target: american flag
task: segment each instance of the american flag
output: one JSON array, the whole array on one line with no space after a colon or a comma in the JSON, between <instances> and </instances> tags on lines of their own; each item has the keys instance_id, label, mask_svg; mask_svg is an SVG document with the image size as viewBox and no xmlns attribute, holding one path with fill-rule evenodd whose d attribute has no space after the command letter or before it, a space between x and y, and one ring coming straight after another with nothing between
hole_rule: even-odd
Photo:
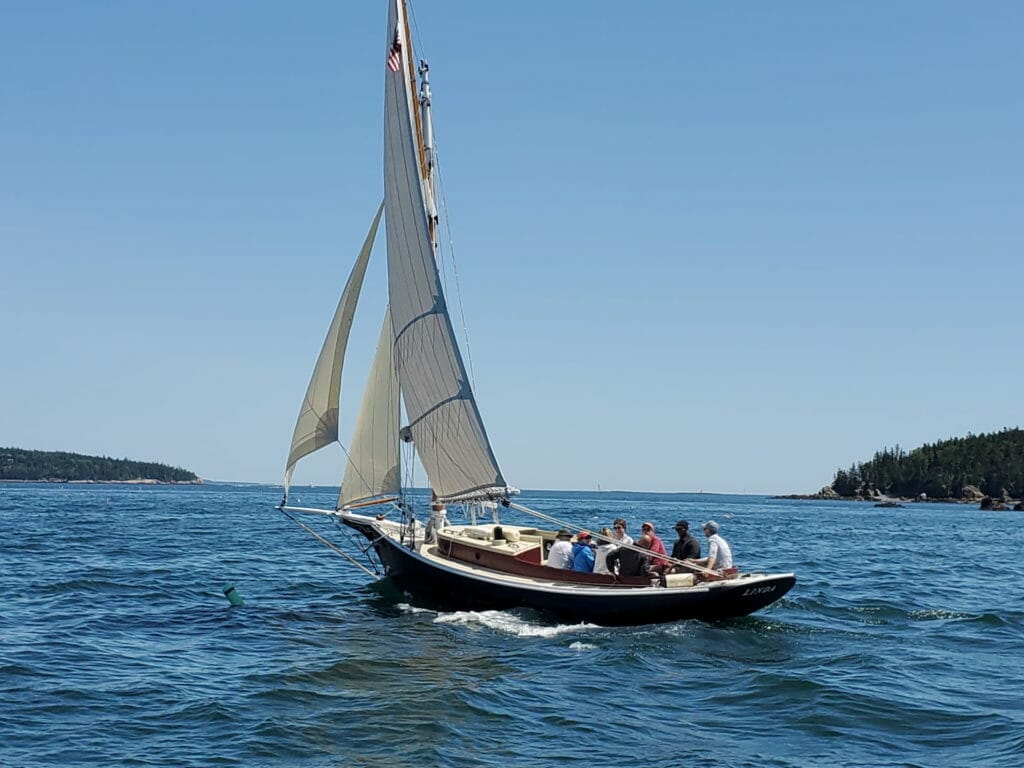
<instances>
[{"instance_id":1,"label":"american flag","mask_svg":"<svg viewBox=\"0 0 1024 768\"><path fill-rule=\"evenodd\" d=\"M401 65L401 55L402 47L398 28L396 27L395 33L391 47L388 53L386 64L388 69L394 72L399 72Z\"/></svg>"}]
</instances>

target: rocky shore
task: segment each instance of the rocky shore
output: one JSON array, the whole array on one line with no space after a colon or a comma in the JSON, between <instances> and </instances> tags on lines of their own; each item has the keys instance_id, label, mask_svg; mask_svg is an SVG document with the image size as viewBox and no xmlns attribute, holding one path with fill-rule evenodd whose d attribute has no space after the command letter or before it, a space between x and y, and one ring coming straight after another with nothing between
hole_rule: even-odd
<instances>
[{"instance_id":1,"label":"rocky shore","mask_svg":"<svg viewBox=\"0 0 1024 768\"><path fill-rule=\"evenodd\" d=\"M958 498L932 498L923 493L913 498L887 496L873 489L862 489L854 496L841 496L830 486L825 486L816 493L780 495L772 498L794 500L825 500L871 502L877 506L896 507L909 503L939 503L978 504L981 510L1005 510L1024 511L1024 500L1014 499L1005 494L999 498L993 498L982 493L978 487L969 485L965 487L963 495Z\"/></svg>"}]
</instances>

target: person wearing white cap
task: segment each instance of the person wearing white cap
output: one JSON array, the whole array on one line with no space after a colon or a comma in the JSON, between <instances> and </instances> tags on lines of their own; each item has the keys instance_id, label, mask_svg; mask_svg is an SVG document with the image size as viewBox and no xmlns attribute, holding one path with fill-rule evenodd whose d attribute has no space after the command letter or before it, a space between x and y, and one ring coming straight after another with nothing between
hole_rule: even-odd
<instances>
[{"instance_id":1,"label":"person wearing white cap","mask_svg":"<svg viewBox=\"0 0 1024 768\"><path fill-rule=\"evenodd\" d=\"M560 569L573 570L573 548L570 540L572 535L568 530L563 528L558 531L556 535L556 540L552 545L549 552L546 566Z\"/></svg>"},{"instance_id":2,"label":"person wearing white cap","mask_svg":"<svg viewBox=\"0 0 1024 768\"><path fill-rule=\"evenodd\" d=\"M730 546L718 533L720 525L716 522L711 520L703 524L703 531L708 540L708 557L697 559L689 561L703 566L709 570L713 570L720 573L727 569L733 568L733 560Z\"/></svg>"}]
</instances>

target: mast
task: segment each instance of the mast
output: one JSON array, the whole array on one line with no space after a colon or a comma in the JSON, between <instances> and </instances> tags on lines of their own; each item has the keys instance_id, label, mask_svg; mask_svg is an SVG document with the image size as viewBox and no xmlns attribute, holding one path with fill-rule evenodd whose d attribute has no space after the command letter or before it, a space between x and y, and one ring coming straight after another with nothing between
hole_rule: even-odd
<instances>
[{"instance_id":1,"label":"mast","mask_svg":"<svg viewBox=\"0 0 1024 768\"><path fill-rule=\"evenodd\" d=\"M431 95L429 79L429 64L425 59L421 59L418 71L420 76L420 90L419 94L420 112L420 121L418 126L421 132L420 137L421 146L425 160L425 199L432 246L436 256L438 249L438 223L439 219L436 202L436 189L434 175L435 161L433 141L433 132L431 108Z\"/></svg>"},{"instance_id":2,"label":"mast","mask_svg":"<svg viewBox=\"0 0 1024 768\"><path fill-rule=\"evenodd\" d=\"M451 323L437 264L437 217L433 180L435 166L429 80L418 89L405 0L390 0L387 32L388 54L385 74L384 169L389 297L393 324L396 366L414 445L433 488L441 502L477 498L505 498L510 493L491 448Z\"/></svg>"}]
</instances>

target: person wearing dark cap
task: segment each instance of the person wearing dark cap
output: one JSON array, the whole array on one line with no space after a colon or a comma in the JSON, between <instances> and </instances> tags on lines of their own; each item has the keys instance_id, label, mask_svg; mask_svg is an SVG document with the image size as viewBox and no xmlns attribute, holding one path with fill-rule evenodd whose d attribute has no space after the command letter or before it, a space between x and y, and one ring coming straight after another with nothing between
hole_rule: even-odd
<instances>
[{"instance_id":1,"label":"person wearing dark cap","mask_svg":"<svg viewBox=\"0 0 1024 768\"><path fill-rule=\"evenodd\" d=\"M687 520L680 520L674 525L679 539L673 544L672 554L672 558L680 560L701 558L701 546L699 541L689 533L689 525Z\"/></svg>"},{"instance_id":2,"label":"person wearing dark cap","mask_svg":"<svg viewBox=\"0 0 1024 768\"><path fill-rule=\"evenodd\" d=\"M573 569L573 548L570 542L571 534L568 530L564 528L559 530L556 536L556 540L552 545L548 554L547 565L550 567L569 570Z\"/></svg>"},{"instance_id":3,"label":"person wearing dark cap","mask_svg":"<svg viewBox=\"0 0 1024 768\"><path fill-rule=\"evenodd\" d=\"M592 539L591 534L587 531L581 531L577 537L577 541L572 548L573 562L572 567L573 571L590 573L594 571L595 558L595 554L591 544Z\"/></svg>"},{"instance_id":4,"label":"person wearing dark cap","mask_svg":"<svg viewBox=\"0 0 1024 768\"><path fill-rule=\"evenodd\" d=\"M719 534L719 524L712 520L703 524L703 530L709 544L708 557L694 560L696 564L701 565L708 569L719 573L734 568L730 545Z\"/></svg>"}]
</instances>

